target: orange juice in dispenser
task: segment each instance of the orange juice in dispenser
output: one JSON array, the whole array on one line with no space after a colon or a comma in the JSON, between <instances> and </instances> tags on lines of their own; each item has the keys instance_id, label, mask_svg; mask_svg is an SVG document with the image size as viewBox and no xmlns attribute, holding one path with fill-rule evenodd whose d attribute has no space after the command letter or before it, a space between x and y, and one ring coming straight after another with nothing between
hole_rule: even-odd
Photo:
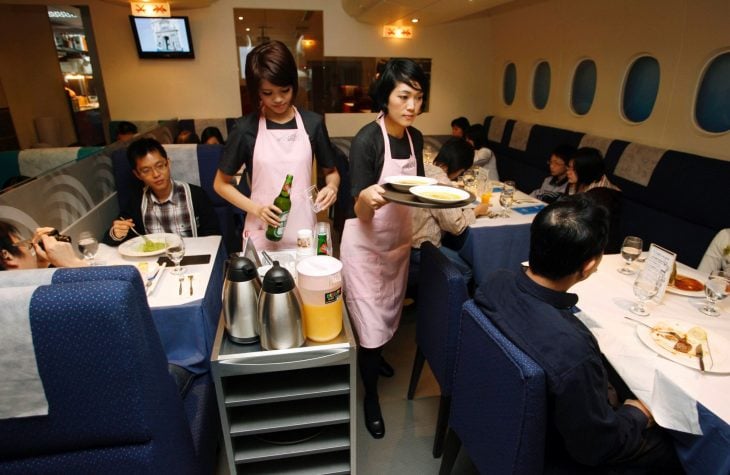
<instances>
[{"instance_id":1,"label":"orange juice in dispenser","mask_svg":"<svg viewBox=\"0 0 730 475\"><path fill-rule=\"evenodd\" d=\"M325 255L319 255L304 258L297 264L298 286L303 305L303 319L305 336L312 341L321 342L329 341L337 337L342 329L342 304L343 300L341 275L342 263L336 258Z\"/></svg>"}]
</instances>

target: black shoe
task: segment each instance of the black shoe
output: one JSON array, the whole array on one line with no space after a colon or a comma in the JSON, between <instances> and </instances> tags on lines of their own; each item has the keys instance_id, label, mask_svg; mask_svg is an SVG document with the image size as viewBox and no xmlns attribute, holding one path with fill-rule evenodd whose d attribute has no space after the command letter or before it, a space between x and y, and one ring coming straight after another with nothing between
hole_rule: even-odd
<instances>
[{"instance_id":1,"label":"black shoe","mask_svg":"<svg viewBox=\"0 0 730 475\"><path fill-rule=\"evenodd\" d=\"M373 438L378 439L383 438L385 434L385 427L384 422L378 401L373 399L366 398L364 401L365 423L367 429Z\"/></svg>"},{"instance_id":2,"label":"black shoe","mask_svg":"<svg viewBox=\"0 0 730 475\"><path fill-rule=\"evenodd\" d=\"M381 376L389 378L394 376L394 371L393 367L389 364L387 362L385 359L381 357L379 367L379 373Z\"/></svg>"}]
</instances>

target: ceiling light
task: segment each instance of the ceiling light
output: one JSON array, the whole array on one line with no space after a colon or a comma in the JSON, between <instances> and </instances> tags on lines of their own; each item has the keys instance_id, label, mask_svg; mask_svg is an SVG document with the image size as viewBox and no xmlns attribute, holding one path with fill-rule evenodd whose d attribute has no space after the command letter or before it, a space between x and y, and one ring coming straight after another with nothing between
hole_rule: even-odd
<instances>
[{"instance_id":1,"label":"ceiling light","mask_svg":"<svg viewBox=\"0 0 730 475\"><path fill-rule=\"evenodd\" d=\"M250 29L252 28L249 27L245 28L246 33L247 32L249 32L252 30Z\"/></svg>"},{"instance_id":2,"label":"ceiling light","mask_svg":"<svg viewBox=\"0 0 730 475\"><path fill-rule=\"evenodd\" d=\"M419 21L419 19L417 18L412 18L411 21L413 23L418 23Z\"/></svg>"},{"instance_id":3,"label":"ceiling light","mask_svg":"<svg viewBox=\"0 0 730 475\"><path fill-rule=\"evenodd\" d=\"M408 26L394 25L385 25L383 28L383 32L382 34L383 38L390 38L411 39L413 36L413 27L409 25Z\"/></svg>"},{"instance_id":4,"label":"ceiling light","mask_svg":"<svg viewBox=\"0 0 730 475\"><path fill-rule=\"evenodd\" d=\"M243 19L243 16L239 16L238 19L239 21L243 21L244 17Z\"/></svg>"},{"instance_id":5,"label":"ceiling light","mask_svg":"<svg viewBox=\"0 0 730 475\"><path fill-rule=\"evenodd\" d=\"M70 12L57 10L49 10L48 13L48 17L51 18L77 18L77 15L74 14Z\"/></svg>"}]
</instances>

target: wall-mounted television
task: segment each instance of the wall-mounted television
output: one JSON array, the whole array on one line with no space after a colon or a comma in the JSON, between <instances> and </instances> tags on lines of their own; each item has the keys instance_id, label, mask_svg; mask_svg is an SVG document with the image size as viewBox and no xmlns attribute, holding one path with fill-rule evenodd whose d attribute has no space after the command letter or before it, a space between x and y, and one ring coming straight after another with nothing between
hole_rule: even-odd
<instances>
[{"instance_id":1,"label":"wall-mounted television","mask_svg":"<svg viewBox=\"0 0 730 475\"><path fill-rule=\"evenodd\" d=\"M188 17L141 17L129 16L139 57L146 59L195 58Z\"/></svg>"}]
</instances>

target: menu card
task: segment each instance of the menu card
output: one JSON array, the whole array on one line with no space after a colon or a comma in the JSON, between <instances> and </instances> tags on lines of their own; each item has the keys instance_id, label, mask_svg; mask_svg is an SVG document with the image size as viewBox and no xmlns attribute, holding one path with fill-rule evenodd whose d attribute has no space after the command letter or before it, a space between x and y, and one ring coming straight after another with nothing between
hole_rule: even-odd
<instances>
[{"instance_id":1,"label":"menu card","mask_svg":"<svg viewBox=\"0 0 730 475\"><path fill-rule=\"evenodd\" d=\"M659 287L657 293L652 300L658 303L663 299L676 259L676 254L662 247L652 243L649 250L648 256L645 262L644 269L648 269L657 275L659 282Z\"/></svg>"}]
</instances>

